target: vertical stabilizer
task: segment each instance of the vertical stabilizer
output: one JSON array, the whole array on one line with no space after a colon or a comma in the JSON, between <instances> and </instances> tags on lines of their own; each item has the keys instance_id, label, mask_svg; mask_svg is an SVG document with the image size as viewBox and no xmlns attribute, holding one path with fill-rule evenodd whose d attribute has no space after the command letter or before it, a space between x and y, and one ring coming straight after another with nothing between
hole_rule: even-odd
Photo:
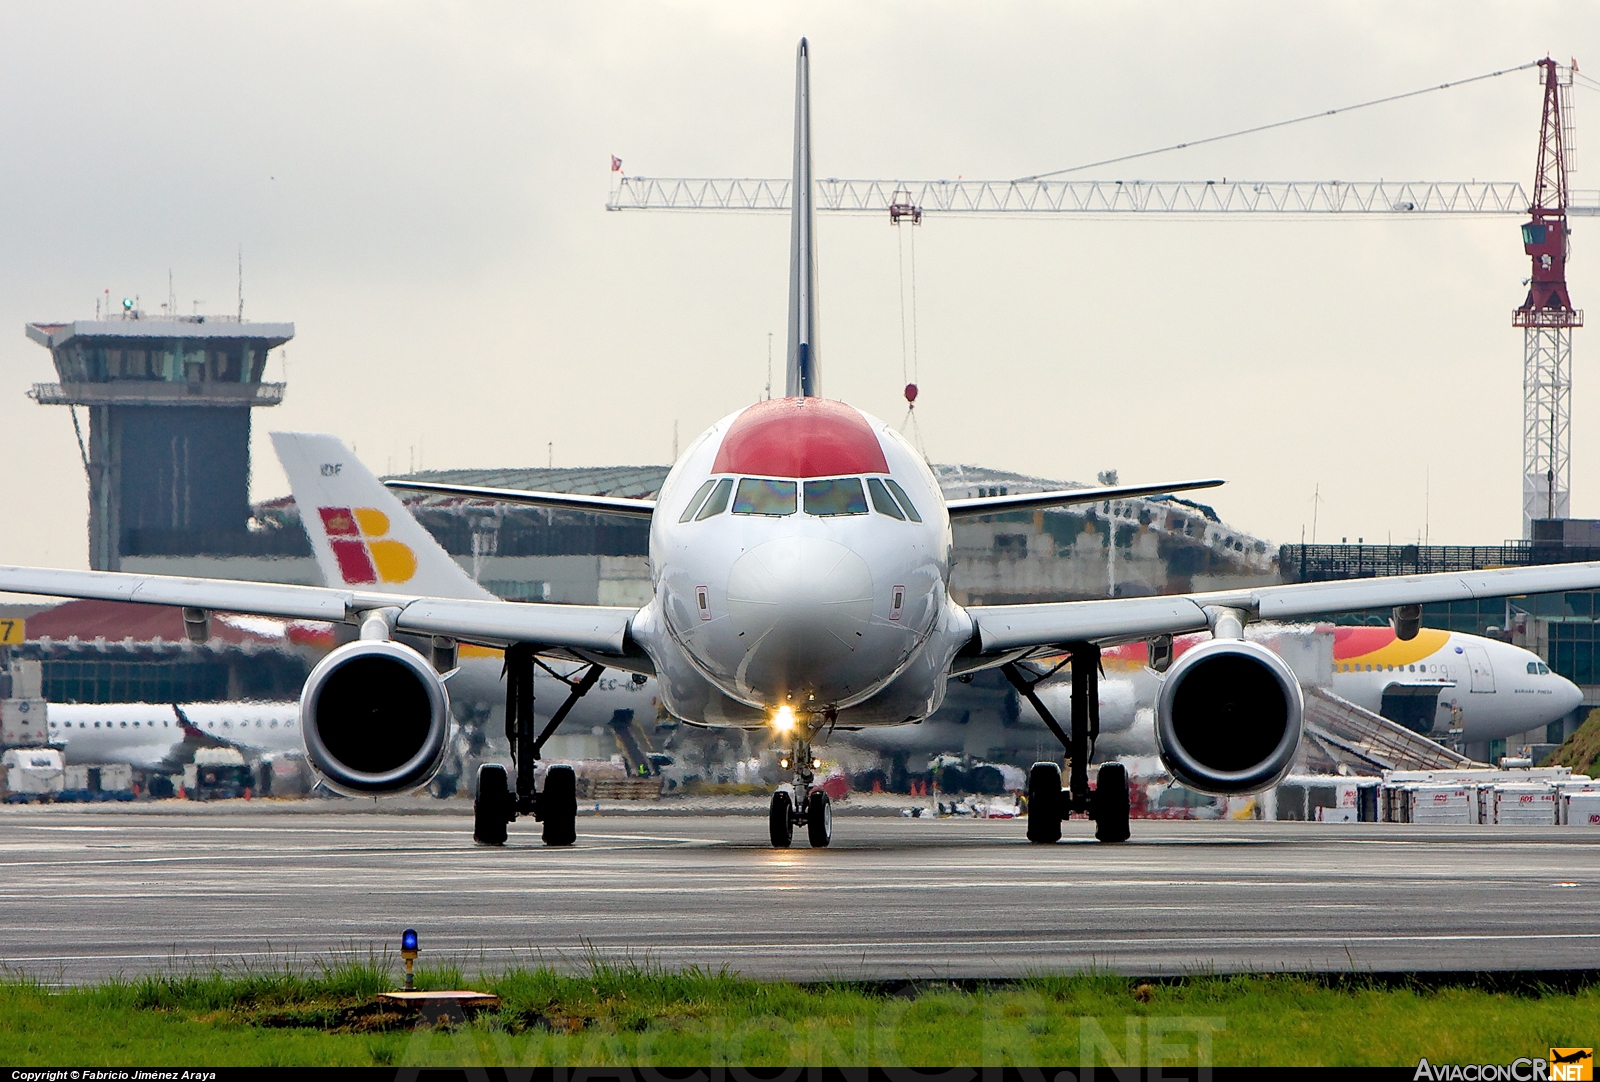
<instances>
[{"instance_id":1,"label":"vertical stabilizer","mask_svg":"<svg viewBox=\"0 0 1600 1082\"><path fill-rule=\"evenodd\" d=\"M387 488L335 436L278 432L270 434L327 586L358 587L365 591L492 601L494 595L476 583Z\"/></svg>"},{"instance_id":2,"label":"vertical stabilizer","mask_svg":"<svg viewBox=\"0 0 1600 1082\"><path fill-rule=\"evenodd\" d=\"M807 40L802 37L797 53L793 178L791 186L791 257L789 295L788 341L786 394L791 397L820 395L820 362L817 344L816 258L809 88L809 61Z\"/></svg>"}]
</instances>

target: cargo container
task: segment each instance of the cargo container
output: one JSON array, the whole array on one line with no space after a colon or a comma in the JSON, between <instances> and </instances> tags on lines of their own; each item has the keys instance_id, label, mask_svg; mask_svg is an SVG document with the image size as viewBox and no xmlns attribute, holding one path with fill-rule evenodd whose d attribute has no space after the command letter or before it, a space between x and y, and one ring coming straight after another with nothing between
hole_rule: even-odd
<instances>
[{"instance_id":1,"label":"cargo container","mask_svg":"<svg viewBox=\"0 0 1600 1082\"><path fill-rule=\"evenodd\" d=\"M1571 790L1560 793L1559 805L1560 821L1563 825L1578 826L1600 826L1600 788L1587 790Z\"/></svg>"},{"instance_id":2,"label":"cargo container","mask_svg":"<svg viewBox=\"0 0 1600 1082\"><path fill-rule=\"evenodd\" d=\"M197 749L192 763L186 765L184 780L188 798L194 800L230 799L250 795L254 781L254 772L236 748L220 747Z\"/></svg>"},{"instance_id":3,"label":"cargo container","mask_svg":"<svg viewBox=\"0 0 1600 1082\"><path fill-rule=\"evenodd\" d=\"M1473 825L1480 821L1476 787L1468 784L1420 784L1405 787L1410 809L1409 821L1418 824L1457 825Z\"/></svg>"},{"instance_id":4,"label":"cargo container","mask_svg":"<svg viewBox=\"0 0 1600 1082\"><path fill-rule=\"evenodd\" d=\"M127 764L97 764L87 765L65 766L63 777L63 788L57 799L65 801L87 801L130 800L134 799L132 768Z\"/></svg>"},{"instance_id":5,"label":"cargo container","mask_svg":"<svg viewBox=\"0 0 1600 1082\"><path fill-rule=\"evenodd\" d=\"M8 792L4 800L9 803L52 800L63 790L63 757L59 750L44 748L7 749L0 758L0 764L6 771Z\"/></svg>"},{"instance_id":6,"label":"cargo container","mask_svg":"<svg viewBox=\"0 0 1600 1082\"><path fill-rule=\"evenodd\" d=\"M45 700L37 698L0 698L0 746L11 748L44 746L47 742L47 705Z\"/></svg>"},{"instance_id":7,"label":"cargo container","mask_svg":"<svg viewBox=\"0 0 1600 1082\"><path fill-rule=\"evenodd\" d=\"M1506 784L1492 786L1493 824L1501 825L1553 826L1557 824L1557 793L1553 786L1534 784Z\"/></svg>"}]
</instances>

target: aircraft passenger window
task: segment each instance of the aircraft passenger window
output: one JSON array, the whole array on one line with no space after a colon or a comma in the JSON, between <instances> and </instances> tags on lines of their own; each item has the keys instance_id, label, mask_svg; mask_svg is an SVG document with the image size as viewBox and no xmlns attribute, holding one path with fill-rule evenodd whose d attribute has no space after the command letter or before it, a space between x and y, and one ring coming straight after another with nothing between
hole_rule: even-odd
<instances>
[{"instance_id":1,"label":"aircraft passenger window","mask_svg":"<svg viewBox=\"0 0 1600 1082\"><path fill-rule=\"evenodd\" d=\"M729 495L732 489L732 478L724 478L717 483L716 487L695 517L696 522L722 513L726 509Z\"/></svg>"},{"instance_id":2,"label":"aircraft passenger window","mask_svg":"<svg viewBox=\"0 0 1600 1082\"><path fill-rule=\"evenodd\" d=\"M919 523L923 521L920 515L901 486L894 479L886 478L884 483L895 496L911 521Z\"/></svg>"},{"instance_id":3,"label":"aircraft passenger window","mask_svg":"<svg viewBox=\"0 0 1600 1082\"><path fill-rule=\"evenodd\" d=\"M740 481L733 505L733 514L781 516L792 514L796 511L796 482L745 478Z\"/></svg>"},{"instance_id":4,"label":"aircraft passenger window","mask_svg":"<svg viewBox=\"0 0 1600 1082\"><path fill-rule=\"evenodd\" d=\"M850 477L824 480L808 481L804 483L805 513L823 517L867 514L867 501L859 478Z\"/></svg>"},{"instance_id":5,"label":"aircraft passenger window","mask_svg":"<svg viewBox=\"0 0 1600 1082\"><path fill-rule=\"evenodd\" d=\"M879 478L868 478L867 485L873 506L878 512L903 521L905 516Z\"/></svg>"},{"instance_id":6,"label":"aircraft passenger window","mask_svg":"<svg viewBox=\"0 0 1600 1082\"><path fill-rule=\"evenodd\" d=\"M716 479L710 479L703 483L693 496L680 517L680 524L691 520L705 498L716 484Z\"/></svg>"}]
</instances>

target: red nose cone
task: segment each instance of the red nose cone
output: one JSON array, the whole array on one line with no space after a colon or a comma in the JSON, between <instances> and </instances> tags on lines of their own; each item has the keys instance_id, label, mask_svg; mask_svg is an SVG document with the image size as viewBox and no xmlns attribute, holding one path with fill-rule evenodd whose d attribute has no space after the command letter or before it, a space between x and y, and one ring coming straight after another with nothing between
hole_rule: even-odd
<instances>
[{"instance_id":1,"label":"red nose cone","mask_svg":"<svg viewBox=\"0 0 1600 1082\"><path fill-rule=\"evenodd\" d=\"M906 400L910 403L914 403L918 394L918 388L916 384L912 383L908 383L905 388L904 393Z\"/></svg>"}]
</instances>

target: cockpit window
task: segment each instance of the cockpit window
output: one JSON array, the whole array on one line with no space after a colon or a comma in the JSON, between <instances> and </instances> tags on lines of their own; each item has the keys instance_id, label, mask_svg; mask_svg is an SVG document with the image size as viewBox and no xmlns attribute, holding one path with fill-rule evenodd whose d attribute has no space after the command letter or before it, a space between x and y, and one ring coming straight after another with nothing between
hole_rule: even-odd
<instances>
[{"instance_id":1,"label":"cockpit window","mask_svg":"<svg viewBox=\"0 0 1600 1082\"><path fill-rule=\"evenodd\" d=\"M878 512L903 521L905 516L880 479L875 477L867 479L867 485L871 498L873 506Z\"/></svg>"},{"instance_id":2,"label":"cockpit window","mask_svg":"<svg viewBox=\"0 0 1600 1082\"><path fill-rule=\"evenodd\" d=\"M1551 670L1544 663L1536 661L1529 661L1526 666L1527 673L1532 674L1548 674Z\"/></svg>"},{"instance_id":3,"label":"cockpit window","mask_svg":"<svg viewBox=\"0 0 1600 1082\"><path fill-rule=\"evenodd\" d=\"M751 478L744 478L739 481L733 504L733 514L781 516L795 514L797 486L795 481L770 480Z\"/></svg>"},{"instance_id":4,"label":"cockpit window","mask_svg":"<svg viewBox=\"0 0 1600 1082\"><path fill-rule=\"evenodd\" d=\"M707 495L716 484L716 478L706 481L696 492L680 517L680 523L690 521Z\"/></svg>"},{"instance_id":5,"label":"cockpit window","mask_svg":"<svg viewBox=\"0 0 1600 1082\"><path fill-rule=\"evenodd\" d=\"M884 483L895 496L908 517L914 522L921 523L923 520L903 489L896 481L890 478L885 478Z\"/></svg>"},{"instance_id":6,"label":"cockpit window","mask_svg":"<svg viewBox=\"0 0 1600 1082\"><path fill-rule=\"evenodd\" d=\"M733 482L731 478L724 478L717 483L716 487L696 516L696 521L703 520L722 513L726 509Z\"/></svg>"},{"instance_id":7,"label":"cockpit window","mask_svg":"<svg viewBox=\"0 0 1600 1082\"><path fill-rule=\"evenodd\" d=\"M860 479L855 477L805 481L804 486L805 511L809 514L819 516L865 515L867 511L867 502Z\"/></svg>"}]
</instances>

